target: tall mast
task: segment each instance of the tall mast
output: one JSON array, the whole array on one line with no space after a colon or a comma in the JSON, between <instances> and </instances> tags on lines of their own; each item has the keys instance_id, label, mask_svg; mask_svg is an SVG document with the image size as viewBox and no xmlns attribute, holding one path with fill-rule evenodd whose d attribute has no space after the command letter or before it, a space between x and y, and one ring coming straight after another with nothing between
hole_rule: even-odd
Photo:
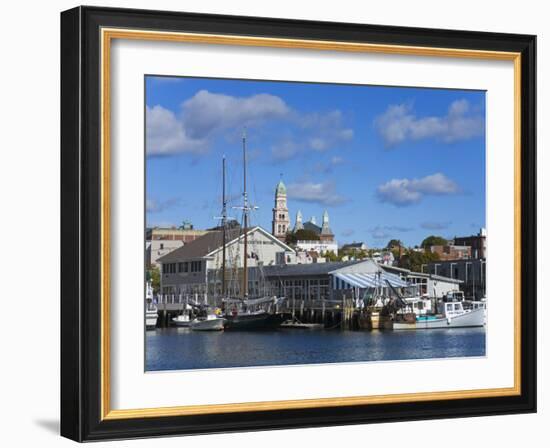
<instances>
[{"instance_id":1,"label":"tall mast","mask_svg":"<svg viewBox=\"0 0 550 448\"><path fill-rule=\"evenodd\" d=\"M246 164L247 160L246 155L246 128L243 132L242 140L243 160L243 215L244 237L244 247L243 270L243 298L247 299L248 295L248 283L247 260L248 256L247 252L248 248L247 234L248 228L248 215L249 211L247 193L247 183Z\"/></svg>"},{"instance_id":2,"label":"tall mast","mask_svg":"<svg viewBox=\"0 0 550 448\"><path fill-rule=\"evenodd\" d=\"M226 277L225 279L226 271L226 235L227 213L226 186L225 173L226 175L226 159L224 154L222 161L222 222L222 297L224 297L226 293Z\"/></svg>"}]
</instances>

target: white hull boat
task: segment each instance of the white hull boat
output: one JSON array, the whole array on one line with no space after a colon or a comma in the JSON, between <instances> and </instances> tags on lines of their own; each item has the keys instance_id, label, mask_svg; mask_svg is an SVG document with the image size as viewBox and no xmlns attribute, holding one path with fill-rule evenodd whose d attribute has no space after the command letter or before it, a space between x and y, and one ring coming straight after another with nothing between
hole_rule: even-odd
<instances>
[{"instance_id":1,"label":"white hull boat","mask_svg":"<svg viewBox=\"0 0 550 448\"><path fill-rule=\"evenodd\" d=\"M192 321L187 314L183 314L177 316L172 319L172 325L180 327L189 327Z\"/></svg>"},{"instance_id":2,"label":"white hull boat","mask_svg":"<svg viewBox=\"0 0 550 448\"><path fill-rule=\"evenodd\" d=\"M157 324L158 316L157 308L153 306L153 308L148 308L146 311L146 329L149 330L155 329Z\"/></svg>"},{"instance_id":3,"label":"white hull boat","mask_svg":"<svg viewBox=\"0 0 550 448\"><path fill-rule=\"evenodd\" d=\"M394 322L393 327L394 330L438 329L445 328L456 328L479 327L483 327L485 322L485 309L479 308L465 311L461 302L444 302L439 305L440 314L434 315L417 315L414 322Z\"/></svg>"},{"instance_id":4,"label":"white hull boat","mask_svg":"<svg viewBox=\"0 0 550 448\"><path fill-rule=\"evenodd\" d=\"M225 318L221 318L216 315L209 315L205 318L198 318L193 320L190 324L190 328L195 331L220 331L224 329Z\"/></svg>"},{"instance_id":5,"label":"white hull boat","mask_svg":"<svg viewBox=\"0 0 550 448\"><path fill-rule=\"evenodd\" d=\"M158 310L156 306L153 302L153 290L150 282L147 280L146 287L146 294L145 318L146 330L151 330L155 329L157 324L158 318Z\"/></svg>"}]
</instances>

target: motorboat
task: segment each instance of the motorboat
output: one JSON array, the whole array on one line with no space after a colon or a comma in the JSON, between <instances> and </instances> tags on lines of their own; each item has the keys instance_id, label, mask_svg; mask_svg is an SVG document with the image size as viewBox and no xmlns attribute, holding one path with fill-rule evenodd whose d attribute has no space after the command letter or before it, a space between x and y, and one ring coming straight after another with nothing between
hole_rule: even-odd
<instances>
[{"instance_id":1,"label":"motorboat","mask_svg":"<svg viewBox=\"0 0 550 448\"><path fill-rule=\"evenodd\" d=\"M280 326L281 328L286 329L311 330L320 330L324 329L324 325L320 323L304 323L296 318L292 318L294 319L289 319L283 322Z\"/></svg>"},{"instance_id":2,"label":"motorboat","mask_svg":"<svg viewBox=\"0 0 550 448\"><path fill-rule=\"evenodd\" d=\"M273 330L279 328L283 322L289 317L282 313L273 313L263 310L259 310L255 311L243 311L233 314L225 315L225 330Z\"/></svg>"},{"instance_id":3,"label":"motorboat","mask_svg":"<svg viewBox=\"0 0 550 448\"><path fill-rule=\"evenodd\" d=\"M189 327L192 320L187 313L184 313L172 318L171 323L172 321L172 325L180 327Z\"/></svg>"},{"instance_id":4,"label":"motorboat","mask_svg":"<svg viewBox=\"0 0 550 448\"><path fill-rule=\"evenodd\" d=\"M409 319L400 321L395 319L393 326L393 330L416 329L464 328L467 327L480 327L484 326L485 318L485 308L481 307L476 307L476 309L465 309L463 305L463 297L457 291L452 294L448 295L441 301L437 305L437 314L430 314L416 315L414 320Z\"/></svg>"},{"instance_id":5,"label":"motorboat","mask_svg":"<svg viewBox=\"0 0 550 448\"><path fill-rule=\"evenodd\" d=\"M220 331L224 329L225 319L213 313L210 313L203 317L198 317L190 322L190 328L195 331Z\"/></svg>"},{"instance_id":6,"label":"motorboat","mask_svg":"<svg viewBox=\"0 0 550 448\"><path fill-rule=\"evenodd\" d=\"M145 310L145 318L146 330L151 330L155 329L157 324L158 318L158 309L153 300L153 290L150 282L148 281L146 284Z\"/></svg>"},{"instance_id":7,"label":"motorboat","mask_svg":"<svg viewBox=\"0 0 550 448\"><path fill-rule=\"evenodd\" d=\"M193 311L193 307L187 303L185 306L185 310L182 310L181 314L178 315L171 319L171 322L173 326L184 327L189 327L192 320L194 320L189 316L192 316Z\"/></svg>"}]
</instances>

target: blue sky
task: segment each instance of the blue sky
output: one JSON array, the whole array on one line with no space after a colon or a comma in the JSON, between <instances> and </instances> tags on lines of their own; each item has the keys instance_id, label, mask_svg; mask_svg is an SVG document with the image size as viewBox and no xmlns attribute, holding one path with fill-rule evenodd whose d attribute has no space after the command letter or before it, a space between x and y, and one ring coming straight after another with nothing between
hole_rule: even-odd
<instances>
[{"instance_id":1,"label":"blue sky","mask_svg":"<svg viewBox=\"0 0 550 448\"><path fill-rule=\"evenodd\" d=\"M216 226L221 206L221 159L224 154L227 159L228 194L231 206L239 203L242 184L241 138L243 127L247 127L249 187L251 202L260 208L252 216L252 223L270 230L275 186L281 177L287 186L289 209L293 225L296 212L301 209L305 221L315 215L319 223L324 209L329 212L331 227L339 243L364 241L371 247L382 247L392 238L399 238L407 245L414 246L430 233L447 237L473 234L485 225L485 92L457 90L192 78L169 78L146 76L146 226L180 225L183 220L191 221L197 229ZM237 211L231 211L233 217L241 219Z\"/></svg>"}]
</instances>

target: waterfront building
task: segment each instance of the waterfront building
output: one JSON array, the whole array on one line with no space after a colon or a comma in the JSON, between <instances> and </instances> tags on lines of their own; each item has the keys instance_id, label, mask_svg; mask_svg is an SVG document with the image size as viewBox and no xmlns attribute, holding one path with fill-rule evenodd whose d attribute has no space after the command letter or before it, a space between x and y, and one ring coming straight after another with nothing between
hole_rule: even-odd
<instances>
[{"instance_id":1,"label":"waterfront building","mask_svg":"<svg viewBox=\"0 0 550 448\"><path fill-rule=\"evenodd\" d=\"M426 295L432 298L441 298L447 293L460 290L463 281L459 279L450 277L443 274L441 276L434 273L415 272L408 269L398 267L390 265L380 265L385 271L397 274L403 279L409 282L410 284L418 286L418 293L421 295Z\"/></svg>"},{"instance_id":2,"label":"waterfront building","mask_svg":"<svg viewBox=\"0 0 550 448\"><path fill-rule=\"evenodd\" d=\"M287 205L287 192L286 187L281 179L275 188L275 202L274 207L272 210L273 214L272 225L272 234L281 241L285 241L287 233L290 231L290 224L289 213Z\"/></svg>"},{"instance_id":3,"label":"waterfront building","mask_svg":"<svg viewBox=\"0 0 550 448\"><path fill-rule=\"evenodd\" d=\"M310 240L298 240L296 243L296 249L303 251L310 252L314 251L322 255L328 252L333 252L336 256L338 253L338 245L336 241Z\"/></svg>"},{"instance_id":4,"label":"waterfront building","mask_svg":"<svg viewBox=\"0 0 550 448\"><path fill-rule=\"evenodd\" d=\"M178 248L183 246L184 242L181 240L162 240L156 239L154 240L146 241L146 268L159 267L158 259Z\"/></svg>"},{"instance_id":5,"label":"waterfront building","mask_svg":"<svg viewBox=\"0 0 550 448\"><path fill-rule=\"evenodd\" d=\"M146 235L145 239L148 241L159 240L164 240L181 241L184 243L190 242L208 233L208 230L200 230L194 229L193 225L188 223L184 223L179 227L155 227L146 229Z\"/></svg>"},{"instance_id":6,"label":"waterfront building","mask_svg":"<svg viewBox=\"0 0 550 448\"><path fill-rule=\"evenodd\" d=\"M471 257L475 259L485 259L487 250L486 242L486 238L487 234L485 228L481 228L477 235L468 236L460 237L454 237L454 245L471 246Z\"/></svg>"},{"instance_id":7,"label":"waterfront building","mask_svg":"<svg viewBox=\"0 0 550 448\"><path fill-rule=\"evenodd\" d=\"M401 269L396 270L385 265L381 265L370 259L358 261L347 261L301 264L280 264L249 269L249 278L250 286L266 296L286 297L288 305L294 301L315 302L340 301L344 295L349 298L359 298L366 289L373 289L377 284L382 288L388 288L386 280L395 288L400 290L404 295L420 293L440 297L449 292L459 290L460 281L439 276L432 276ZM215 272L209 274L209 291L214 291L216 287Z\"/></svg>"},{"instance_id":8,"label":"waterfront building","mask_svg":"<svg viewBox=\"0 0 550 448\"><path fill-rule=\"evenodd\" d=\"M430 251L439 255L439 260L452 260L467 259L471 258L471 247L453 244L448 244L446 245L436 245L430 246Z\"/></svg>"},{"instance_id":9,"label":"waterfront building","mask_svg":"<svg viewBox=\"0 0 550 448\"><path fill-rule=\"evenodd\" d=\"M147 228L145 234L146 243L145 248L145 262L147 268L159 266L158 259L190 242L206 234L208 230L196 230L191 223L184 222L181 227L159 227Z\"/></svg>"},{"instance_id":10,"label":"waterfront building","mask_svg":"<svg viewBox=\"0 0 550 448\"><path fill-rule=\"evenodd\" d=\"M473 298L480 299L486 296L486 259L467 259L465 260L444 260L428 263L425 270L427 273L437 275L448 277L455 279L461 280L461 289L467 298Z\"/></svg>"},{"instance_id":11,"label":"waterfront building","mask_svg":"<svg viewBox=\"0 0 550 448\"><path fill-rule=\"evenodd\" d=\"M169 253L158 260L162 264L161 289L162 294L205 294L208 277L208 272L213 271L220 274L223 262L223 231L215 230ZM247 263L250 268L274 265L286 254L293 254L294 250L262 228L258 226L246 230L248 243L247 250ZM226 231L226 246L225 244L227 278L231 278L234 283L238 284L238 276L242 274L244 254L244 230L239 228L231 228ZM214 280L221 283L221 276L218 275Z\"/></svg>"}]
</instances>

